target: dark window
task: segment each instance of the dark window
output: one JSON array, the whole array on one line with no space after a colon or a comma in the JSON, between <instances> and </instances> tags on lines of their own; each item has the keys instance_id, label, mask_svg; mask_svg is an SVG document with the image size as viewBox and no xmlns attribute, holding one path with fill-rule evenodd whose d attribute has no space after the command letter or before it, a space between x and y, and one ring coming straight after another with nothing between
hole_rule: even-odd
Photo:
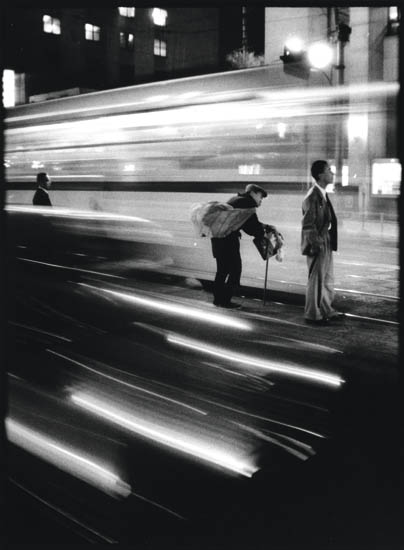
<instances>
[{"instance_id":1,"label":"dark window","mask_svg":"<svg viewBox=\"0 0 404 550\"><path fill-rule=\"evenodd\" d=\"M134 46L134 35L131 33L120 32L120 47L128 50L132 50Z\"/></svg>"}]
</instances>

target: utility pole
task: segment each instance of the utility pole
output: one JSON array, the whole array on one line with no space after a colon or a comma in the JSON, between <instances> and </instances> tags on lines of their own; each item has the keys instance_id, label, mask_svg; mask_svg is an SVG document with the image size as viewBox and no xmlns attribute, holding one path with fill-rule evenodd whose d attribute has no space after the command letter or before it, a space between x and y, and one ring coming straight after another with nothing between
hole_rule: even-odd
<instances>
[{"instance_id":1,"label":"utility pole","mask_svg":"<svg viewBox=\"0 0 404 550\"><path fill-rule=\"evenodd\" d=\"M337 86L341 86L345 83L344 79L345 61L344 51L345 45L349 40L349 36L351 33L351 27L341 20L340 8L334 8L335 12L336 40L336 63L335 68L337 71ZM343 124L344 120L342 113L341 113L338 120L335 147L336 177L336 184L337 188L342 185L342 174L344 154L346 147L344 128ZM343 103L338 104L343 108Z\"/></svg>"},{"instance_id":2,"label":"utility pole","mask_svg":"<svg viewBox=\"0 0 404 550\"><path fill-rule=\"evenodd\" d=\"M242 30L242 47L243 55L246 56L247 52L248 43L247 34L247 20L246 16L247 12L247 8L243 5L241 9L242 11L242 18L241 22Z\"/></svg>"}]
</instances>

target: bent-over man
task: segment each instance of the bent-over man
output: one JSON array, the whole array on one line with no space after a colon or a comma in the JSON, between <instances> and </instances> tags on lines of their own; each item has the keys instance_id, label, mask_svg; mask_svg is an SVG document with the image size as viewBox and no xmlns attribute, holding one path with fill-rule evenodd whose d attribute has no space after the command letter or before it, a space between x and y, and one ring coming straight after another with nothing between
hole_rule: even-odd
<instances>
[{"instance_id":1,"label":"bent-over man","mask_svg":"<svg viewBox=\"0 0 404 550\"><path fill-rule=\"evenodd\" d=\"M272 226L264 225L259 221L254 209L260 206L263 198L267 197L266 191L261 187L255 184L248 184L245 189L245 193L241 193L229 199L227 203L235 209L253 209L252 213L240 227L225 237L221 238L216 237L211 238L212 252L217 264L217 269L213 289L214 299L213 304L219 307L232 308L240 307L239 305L231 302L232 297L236 288L240 285L240 281L242 269L242 263L240 253L240 240L241 236L240 229L252 236L262 238L264 234L265 230L272 230Z\"/></svg>"}]
</instances>

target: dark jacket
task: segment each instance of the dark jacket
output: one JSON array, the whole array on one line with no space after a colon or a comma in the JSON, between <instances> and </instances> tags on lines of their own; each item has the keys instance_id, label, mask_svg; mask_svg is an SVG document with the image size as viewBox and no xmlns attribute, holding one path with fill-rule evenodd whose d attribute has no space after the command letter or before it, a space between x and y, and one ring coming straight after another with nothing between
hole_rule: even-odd
<instances>
[{"instance_id":1,"label":"dark jacket","mask_svg":"<svg viewBox=\"0 0 404 550\"><path fill-rule=\"evenodd\" d=\"M263 236L264 232L264 227L262 223L258 219L256 213L253 213L244 223L241 227L241 229L248 234L255 237L259 237ZM231 198L227 202L234 208L256 208L257 205L251 195L247 193L243 193ZM240 237L240 231L238 230L234 232Z\"/></svg>"},{"instance_id":2,"label":"dark jacket","mask_svg":"<svg viewBox=\"0 0 404 550\"><path fill-rule=\"evenodd\" d=\"M330 239L331 249L337 251L337 219L334 210L330 201L325 199L320 190L314 186L312 190L307 194L303 201L302 208L303 213L301 239L301 253L304 255L312 255L317 254L328 232Z\"/></svg>"},{"instance_id":3,"label":"dark jacket","mask_svg":"<svg viewBox=\"0 0 404 550\"><path fill-rule=\"evenodd\" d=\"M224 251L232 247L239 248L239 238L242 236L239 229L234 231L224 238L211 238L213 256L216 257ZM249 235L260 238L264 235L264 226L258 219L257 215L254 212L244 223L240 228ZM256 203L249 193L239 193L238 195L231 198L226 202L234 208L243 209L258 207Z\"/></svg>"},{"instance_id":4,"label":"dark jacket","mask_svg":"<svg viewBox=\"0 0 404 550\"><path fill-rule=\"evenodd\" d=\"M48 192L42 188L38 187L34 195L33 200L33 205L48 206L52 206L49 196Z\"/></svg>"}]
</instances>

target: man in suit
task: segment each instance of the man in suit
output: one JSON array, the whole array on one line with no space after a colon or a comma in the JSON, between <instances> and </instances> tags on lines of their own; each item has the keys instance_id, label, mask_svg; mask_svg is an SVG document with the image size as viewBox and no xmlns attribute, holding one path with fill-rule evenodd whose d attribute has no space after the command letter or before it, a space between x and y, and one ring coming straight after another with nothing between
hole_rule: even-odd
<instances>
[{"instance_id":1,"label":"man in suit","mask_svg":"<svg viewBox=\"0 0 404 550\"><path fill-rule=\"evenodd\" d=\"M333 182L333 174L326 160L317 160L312 164L311 174L315 182L303 200L302 209L303 214L301 240L301 253L307 256L308 278L304 315L306 322L316 324L326 324L331 319L335 319L343 315L332 307L334 296L333 251L337 251L337 219L332 205L326 192L327 185Z\"/></svg>"},{"instance_id":2,"label":"man in suit","mask_svg":"<svg viewBox=\"0 0 404 550\"><path fill-rule=\"evenodd\" d=\"M219 238L217 237L211 238L212 252L217 264L217 270L213 286L214 304L219 307L230 308L236 308L241 306L232 302L231 301L234 291L240 284L240 280L242 269L242 265L240 253L240 240L241 236L240 229L255 237L261 238L264 234L265 230L273 229L272 226L268 226L263 224L259 221L255 212L255 208L259 207L262 201L267 195L266 191L261 187L255 184L248 184L245 189L245 193L241 193L229 199L228 204L235 209L248 209L250 213L245 221L229 234L225 237Z\"/></svg>"},{"instance_id":3,"label":"man in suit","mask_svg":"<svg viewBox=\"0 0 404 550\"><path fill-rule=\"evenodd\" d=\"M47 173L43 172L37 173L37 184L38 186L33 198L33 205L46 206L52 206L49 196L48 191L51 186L51 180Z\"/></svg>"}]
</instances>

